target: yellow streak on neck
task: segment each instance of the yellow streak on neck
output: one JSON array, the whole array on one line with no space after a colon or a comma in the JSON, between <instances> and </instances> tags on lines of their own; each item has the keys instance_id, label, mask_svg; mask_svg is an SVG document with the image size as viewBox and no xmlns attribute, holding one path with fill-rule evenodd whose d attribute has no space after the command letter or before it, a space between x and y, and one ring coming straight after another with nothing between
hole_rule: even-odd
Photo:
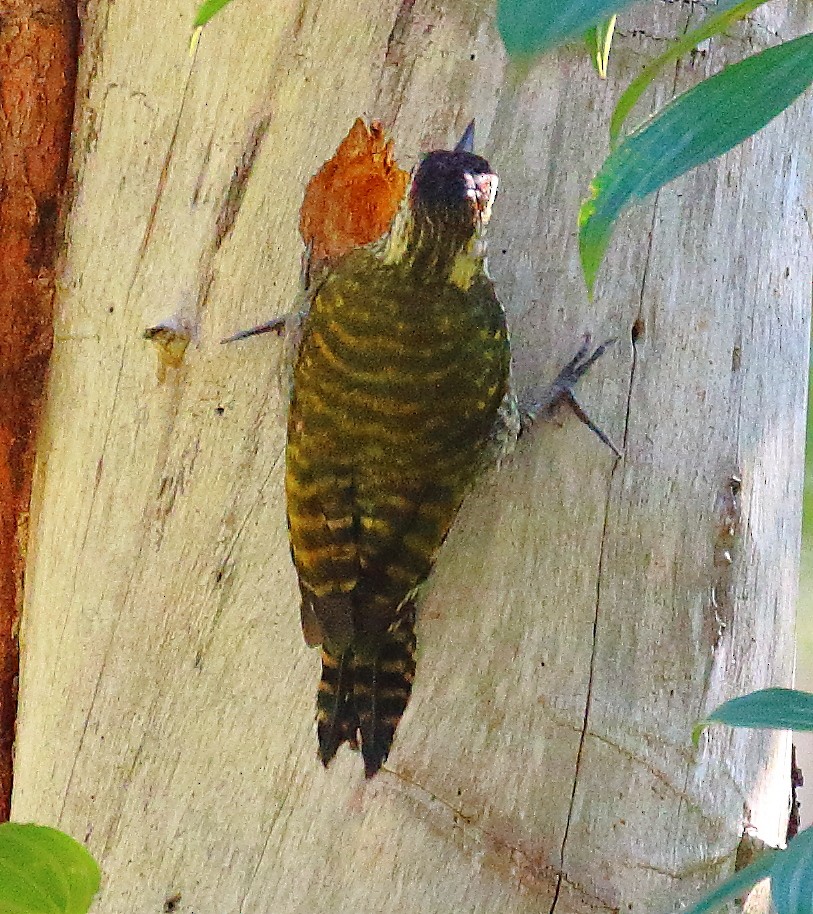
<instances>
[{"instance_id":1,"label":"yellow streak on neck","mask_svg":"<svg viewBox=\"0 0 813 914\"><path fill-rule=\"evenodd\" d=\"M463 291L468 291L477 275L486 270L485 261L485 243L482 239L475 235L461 252L455 256L449 276L449 281Z\"/></svg>"},{"instance_id":2,"label":"yellow streak on neck","mask_svg":"<svg viewBox=\"0 0 813 914\"><path fill-rule=\"evenodd\" d=\"M450 282L463 291L468 291L478 273L485 272L487 276L486 256L486 243L482 236L482 228L470 239L465 248L455 256L448 278ZM382 262L390 265L402 262L407 254L413 225L407 198L404 199L394 219L389 233L374 245Z\"/></svg>"}]
</instances>

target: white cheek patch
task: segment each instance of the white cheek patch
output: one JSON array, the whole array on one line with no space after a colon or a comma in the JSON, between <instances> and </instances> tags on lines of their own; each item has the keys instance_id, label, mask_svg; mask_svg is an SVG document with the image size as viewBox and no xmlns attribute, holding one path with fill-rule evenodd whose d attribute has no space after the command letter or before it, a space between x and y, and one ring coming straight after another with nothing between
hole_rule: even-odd
<instances>
[{"instance_id":1,"label":"white cheek patch","mask_svg":"<svg viewBox=\"0 0 813 914\"><path fill-rule=\"evenodd\" d=\"M490 173L476 174L465 173L464 178L466 186L466 197L473 202L477 210L481 225L485 226L490 219L492 207L497 192L498 176Z\"/></svg>"},{"instance_id":2,"label":"white cheek patch","mask_svg":"<svg viewBox=\"0 0 813 914\"><path fill-rule=\"evenodd\" d=\"M480 209L481 213L481 218L483 225L487 224L491 215L492 206L496 196L498 185L498 176L495 174L478 175L478 185L481 195Z\"/></svg>"}]
</instances>

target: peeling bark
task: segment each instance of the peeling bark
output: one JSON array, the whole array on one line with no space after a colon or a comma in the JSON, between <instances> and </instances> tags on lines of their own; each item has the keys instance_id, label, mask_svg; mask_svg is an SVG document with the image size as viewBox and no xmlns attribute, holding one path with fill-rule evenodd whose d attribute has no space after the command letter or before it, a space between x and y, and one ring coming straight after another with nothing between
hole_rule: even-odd
<instances>
[{"instance_id":1,"label":"peeling bark","mask_svg":"<svg viewBox=\"0 0 813 914\"><path fill-rule=\"evenodd\" d=\"M6 0L0 13L0 820L8 818L11 791L18 666L17 619L21 600L22 560L26 550L27 516L33 461L33 447L52 338L52 307L59 201L65 179L73 108L77 26L75 4L69 0Z\"/></svg>"}]
</instances>

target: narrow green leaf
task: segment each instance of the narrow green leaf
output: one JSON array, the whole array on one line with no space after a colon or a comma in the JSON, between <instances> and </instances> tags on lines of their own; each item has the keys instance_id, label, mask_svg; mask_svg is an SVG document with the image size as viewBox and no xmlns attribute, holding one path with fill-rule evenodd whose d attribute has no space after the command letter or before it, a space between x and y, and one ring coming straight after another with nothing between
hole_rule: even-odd
<instances>
[{"instance_id":1,"label":"narrow green leaf","mask_svg":"<svg viewBox=\"0 0 813 914\"><path fill-rule=\"evenodd\" d=\"M741 2L728 3L706 19L701 26L685 35L647 65L622 94L617 103L610 122L610 140L612 147L617 143L623 123L643 93L663 68L704 41L720 33L732 24L766 2L768 0L741 0Z\"/></svg>"},{"instance_id":2,"label":"narrow green leaf","mask_svg":"<svg viewBox=\"0 0 813 914\"><path fill-rule=\"evenodd\" d=\"M623 8L632 5L634 0L545 0L497 0L497 27L507 52L511 57L536 55L584 34L590 27L608 19Z\"/></svg>"},{"instance_id":3,"label":"narrow green leaf","mask_svg":"<svg viewBox=\"0 0 813 914\"><path fill-rule=\"evenodd\" d=\"M203 30L203 27L196 27L193 31L191 36L188 50L190 58L194 58L196 54L197 50Z\"/></svg>"},{"instance_id":4,"label":"narrow green leaf","mask_svg":"<svg viewBox=\"0 0 813 914\"><path fill-rule=\"evenodd\" d=\"M585 32L585 41L593 64L600 78L606 79L609 56L617 17L613 15L607 20L599 23Z\"/></svg>"},{"instance_id":5,"label":"narrow green leaf","mask_svg":"<svg viewBox=\"0 0 813 914\"><path fill-rule=\"evenodd\" d=\"M588 54L595 68L598 73L599 45L599 38L598 33L600 25L590 27L585 33L584 39Z\"/></svg>"},{"instance_id":6,"label":"narrow green leaf","mask_svg":"<svg viewBox=\"0 0 813 914\"><path fill-rule=\"evenodd\" d=\"M100 875L98 866L87 850L72 838L56 829L27 824L3 823L0 827L0 913L5 914L86 914L92 900L99 887Z\"/></svg>"},{"instance_id":7,"label":"narrow green leaf","mask_svg":"<svg viewBox=\"0 0 813 914\"><path fill-rule=\"evenodd\" d=\"M726 702L714 710L703 723L723 723L736 727L776 729L788 729L800 731L813 731L813 694L792 689L778 688L770 688L751 693Z\"/></svg>"},{"instance_id":8,"label":"narrow green leaf","mask_svg":"<svg viewBox=\"0 0 813 914\"><path fill-rule=\"evenodd\" d=\"M763 127L799 96L813 82L813 33L768 49L729 67L675 99L645 125L627 138L612 151L591 183L588 198L583 201L579 216L581 262L588 290L591 296L598 269L610 239L614 222L627 204L641 200L670 181L698 165L722 154Z\"/></svg>"},{"instance_id":9,"label":"narrow green leaf","mask_svg":"<svg viewBox=\"0 0 813 914\"><path fill-rule=\"evenodd\" d=\"M218 12L228 4L232 0L205 0L198 9L193 25L194 29L200 28L207 24Z\"/></svg>"},{"instance_id":10,"label":"narrow green leaf","mask_svg":"<svg viewBox=\"0 0 813 914\"><path fill-rule=\"evenodd\" d=\"M778 855L771 870L771 896L778 914L810 914L813 903L813 828L807 828L795 836L788 845L787 849Z\"/></svg>"},{"instance_id":11,"label":"narrow green leaf","mask_svg":"<svg viewBox=\"0 0 813 914\"><path fill-rule=\"evenodd\" d=\"M680 914L706 914L747 893L754 885L770 875L773 863L782 852L774 850L768 850L748 866L734 874L689 908L680 910Z\"/></svg>"}]
</instances>

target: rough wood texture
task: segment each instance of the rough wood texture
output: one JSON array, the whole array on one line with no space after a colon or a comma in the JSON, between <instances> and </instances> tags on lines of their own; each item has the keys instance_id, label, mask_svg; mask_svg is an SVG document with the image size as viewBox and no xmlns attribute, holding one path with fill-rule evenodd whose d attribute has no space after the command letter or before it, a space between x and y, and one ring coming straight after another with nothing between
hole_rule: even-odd
<instances>
[{"instance_id":1,"label":"rough wood texture","mask_svg":"<svg viewBox=\"0 0 813 914\"><path fill-rule=\"evenodd\" d=\"M75 4L61 0L5 0L0 7L0 822L9 818L18 670L17 628L33 463L33 446L51 346L55 248L59 199L67 168L73 105L77 27Z\"/></svg>"},{"instance_id":2,"label":"rough wood texture","mask_svg":"<svg viewBox=\"0 0 813 914\"><path fill-rule=\"evenodd\" d=\"M746 822L770 842L780 838L787 809L789 754L785 737L716 728L695 752L688 741L692 723L719 701L755 687L791 682L811 277L809 96L752 141L674 184L622 220L593 304L587 304L576 261L576 206L605 151L606 123L619 87L693 14L687 4L652 5L622 23L605 85L578 47L541 62L518 88L505 79L490 3L238 0L208 29L192 63L185 46L193 6L90 2L85 17L73 165L76 191L70 211L46 427L41 437L26 592L14 817L59 825L88 843L105 872L100 911L159 912L165 898L181 892L178 910L198 914L407 910L420 914L669 909L728 872ZM312 706L319 658L302 644L282 503L282 436L274 378L281 345L269 337L220 348L221 336L281 311L293 297L298 271L297 213L304 185L361 112L392 122L400 161L452 140L476 114L481 147L502 177L491 237L492 269L513 323L519 386L543 386L573 353L586 329L620 342L583 385L583 400L625 449L619 464L576 422L537 428L508 466L482 480L449 539L420 619L419 676L386 771L365 786L358 758L344 751L327 773L316 762ZM751 49L802 30L801 8L779 4L666 76L657 100ZM172 319L193 329L183 365L160 384L144 328ZM733 475L743 478L739 512L729 495Z\"/></svg>"}]
</instances>

